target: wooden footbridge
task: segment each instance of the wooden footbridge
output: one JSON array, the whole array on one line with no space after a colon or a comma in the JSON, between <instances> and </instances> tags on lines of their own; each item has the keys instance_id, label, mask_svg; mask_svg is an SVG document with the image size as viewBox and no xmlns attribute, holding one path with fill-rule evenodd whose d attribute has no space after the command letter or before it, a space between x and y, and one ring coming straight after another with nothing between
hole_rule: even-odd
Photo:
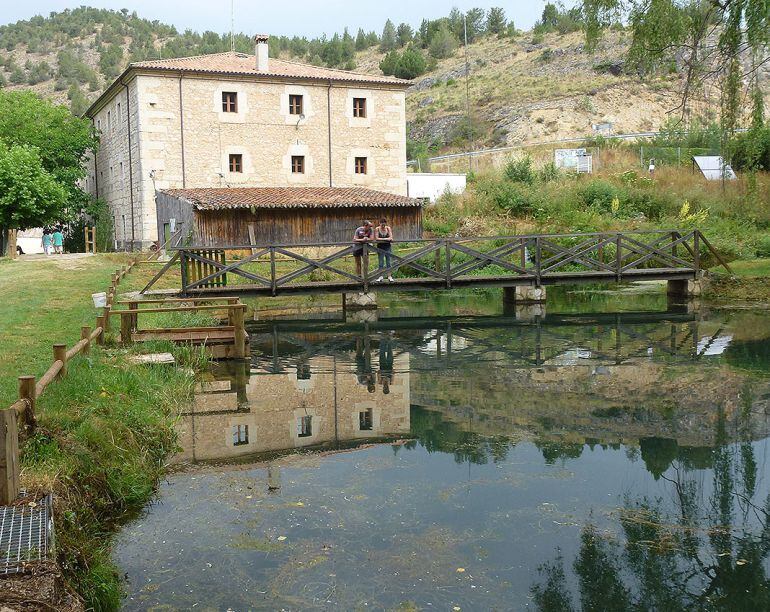
<instances>
[{"instance_id":1,"label":"wooden footbridge","mask_svg":"<svg viewBox=\"0 0 770 612\"><path fill-rule=\"evenodd\" d=\"M145 292L172 267L179 266L181 277L180 295L235 295L272 296L298 294L449 289L459 287L501 286L506 287L647 280L664 280L676 282L698 279L704 266L720 264L730 270L702 233L696 229L684 231L676 230L527 235L513 236L445 238L393 243L389 252L374 243L363 244L360 274L356 268L353 243L334 243L291 245L182 246L172 249L173 257L146 287ZM390 255L390 264L380 268L377 264L381 255Z\"/></svg>"}]
</instances>

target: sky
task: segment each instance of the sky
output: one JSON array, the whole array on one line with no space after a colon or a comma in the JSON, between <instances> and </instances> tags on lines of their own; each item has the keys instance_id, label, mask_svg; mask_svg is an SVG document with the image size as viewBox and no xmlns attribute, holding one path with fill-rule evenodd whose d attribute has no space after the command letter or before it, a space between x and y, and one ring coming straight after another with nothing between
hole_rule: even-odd
<instances>
[{"instance_id":1,"label":"sky","mask_svg":"<svg viewBox=\"0 0 770 612\"><path fill-rule=\"evenodd\" d=\"M406 22L417 27L423 18L437 18L447 15L454 5L463 11L477 6L486 9L492 6L502 6L518 28L529 29L542 12L546 0L294 0L287 1L233 0L235 5L235 31L248 34L263 33L274 35L302 35L310 37L341 32L346 25L353 34L361 27L379 32L389 17L394 23ZM191 29L199 31L210 30L221 32L230 32L230 0L112 0L103 2L79 0L33 0L29 3L0 0L3 5L0 14L0 24L10 23L37 15L47 16L50 12L85 5L102 8L135 10L140 17L173 25L179 30Z\"/></svg>"}]
</instances>

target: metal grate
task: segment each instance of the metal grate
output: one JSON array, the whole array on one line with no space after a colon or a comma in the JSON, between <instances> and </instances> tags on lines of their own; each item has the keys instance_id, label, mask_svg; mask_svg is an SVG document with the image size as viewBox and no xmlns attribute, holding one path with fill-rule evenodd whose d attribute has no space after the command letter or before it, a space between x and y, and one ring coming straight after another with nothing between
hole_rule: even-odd
<instances>
[{"instance_id":1,"label":"metal grate","mask_svg":"<svg viewBox=\"0 0 770 612\"><path fill-rule=\"evenodd\" d=\"M53 527L52 499L50 493L33 507L29 505L15 506L5 506L0 509L0 575L22 572L26 563L46 560L50 549L52 549Z\"/></svg>"}]
</instances>

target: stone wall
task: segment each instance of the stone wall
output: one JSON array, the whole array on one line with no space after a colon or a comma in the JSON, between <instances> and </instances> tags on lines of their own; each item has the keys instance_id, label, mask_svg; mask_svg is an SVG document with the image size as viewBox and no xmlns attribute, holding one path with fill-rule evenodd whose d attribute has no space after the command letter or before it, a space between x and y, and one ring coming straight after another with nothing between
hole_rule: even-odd
<instances>
[{"instance_id":1,"label":"stone wall","mask_svg":"<svg viewBox=\"0 0 770 612\"><path fill-rule=\"evenodd\" d=\"M99 152L90 158L88 164L88 175L85 181L86 190L92 195L103 199L109 204L112 214L118 248L131 248L132 240L137 247L154 239L147 238L149 212L141 205L141 188L139 179L142 175L138 131L140 117L136 81L129 83L127 88L121 88L115 96L94 115L93 120L95 126L101 133ZM131 131L131 153L129 156L129 124ZM133 210L131 193L133 179Z\"/></svg>"}]
</instances>

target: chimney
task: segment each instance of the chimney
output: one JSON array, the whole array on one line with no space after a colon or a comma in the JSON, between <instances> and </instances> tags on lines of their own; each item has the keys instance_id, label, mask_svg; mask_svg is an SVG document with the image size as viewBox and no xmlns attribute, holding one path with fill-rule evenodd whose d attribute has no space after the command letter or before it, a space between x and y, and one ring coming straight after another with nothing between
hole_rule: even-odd
<instances>
[{"instance_id":1,"label":"chimney","mask_svg":"<svg viewBox=\"0 0 770 612\"><path fill-rule=\"evenodd\" d=\"M269 35L259 34L254 37L255 44L256 66L258 72L268 72L269 68L269 62L268 43Z\"/></svg>"}]
</instances>

